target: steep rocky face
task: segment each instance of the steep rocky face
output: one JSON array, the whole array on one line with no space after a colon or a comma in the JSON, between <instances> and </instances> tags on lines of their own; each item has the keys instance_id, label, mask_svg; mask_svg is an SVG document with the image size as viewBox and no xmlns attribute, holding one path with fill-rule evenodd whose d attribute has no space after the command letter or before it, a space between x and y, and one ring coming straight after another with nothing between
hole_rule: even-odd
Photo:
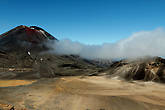
<instances>
[{"instance_id":1,"label":"steep rocky face","mask_svg":"<svg viewBox=\"0 0 165 110\"><path fill-rule=\"evenodd\" d=\"M132 61L126 60L115 62L113 63L107 72L112 76L120 76L129 80L133 79L134 80L139 80L152 81L156 81L165 82L165 59L159 57L155 57L153 58L147 58L134 60Z\"/></svg>"}]
</instances>

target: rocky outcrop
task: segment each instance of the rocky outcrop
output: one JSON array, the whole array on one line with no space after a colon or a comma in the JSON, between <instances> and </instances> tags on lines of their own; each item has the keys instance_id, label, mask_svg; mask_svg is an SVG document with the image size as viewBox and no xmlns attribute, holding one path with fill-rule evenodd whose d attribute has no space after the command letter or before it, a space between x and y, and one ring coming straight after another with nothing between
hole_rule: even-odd
<instances>
[{"instance_id":1,"label":"rocky outcrop","mask_svg":"<svg viewBox=\"0 0 165 110\"><path fill-rule=\"evenodd\" d=\"M116 62L114 62L108 70L108 74L112 76L111 77L115 76L119 76L128 80L137 80L152 81L156 81L165 82L165 59L164 59L160 57L156 57L152 58L144 58L133 60L123 60Z\"/></svg>"}]
</instances>

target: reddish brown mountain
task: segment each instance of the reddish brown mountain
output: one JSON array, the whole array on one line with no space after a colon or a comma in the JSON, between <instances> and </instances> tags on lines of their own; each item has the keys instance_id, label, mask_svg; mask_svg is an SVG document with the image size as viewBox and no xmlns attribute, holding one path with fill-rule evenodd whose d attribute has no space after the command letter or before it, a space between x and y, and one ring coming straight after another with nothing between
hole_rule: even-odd
<instances>
[{"instance_id":1,"label":"reddish brown mountain","mask_svg":"<svg viewBox=\"0 0 165 110\"><path fill-rule=\"evenodd\" d=\"M0 51L9 51L13 50L20 49L20 47L22 47L26 49L27 49L38 46L39 45L44 44L42 43L48 40L57 40L57 39L47 32L41 28L36 26L31 26L29 27L21 25L22 26L19 26L1 35L0 36Z\"/></svg>"},{"instance_id":2,"label":"reddish brown mountain","mask_svg":"<svg viewBox=\"0 0 165 110\"><path fill-rule=\"evenodd\" d=\"M57 39L47 32L41 28L40 27L32 26L29 27L25 26L19 26L1 35L0 36L0 79L29 79L40 78L45 77L50 78L58 76L66 76L86 74L87 75L92 73L96 73L98 72L100 68L98 68L93 64L84 60L85 59L79 58L80 57L70 55L70 56L51 54L48 52L48 48L46 44L51 42L46 42L51 40L53 41L57 40ZM41 54L42 51L45 54Z\"/></svg>"}]
</instances>

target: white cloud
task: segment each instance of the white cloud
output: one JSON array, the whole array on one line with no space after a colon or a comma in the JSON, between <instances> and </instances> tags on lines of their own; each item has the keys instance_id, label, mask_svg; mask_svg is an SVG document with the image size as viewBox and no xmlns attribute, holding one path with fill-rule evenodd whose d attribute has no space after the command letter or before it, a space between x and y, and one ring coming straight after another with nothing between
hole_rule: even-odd
<instances>
[{"instance_id":1,"label":"white cloud","mask_svg":"<svg viewBox=\"0 0 165 110\"><path fill-rule=\"evenodd\" d=\"M53 52L57 54L64 54L68 55L73 54L78 55L84 58L91 59L99 58L103 59L122 58L134 58L146 56L165 56L165 30L162 28L158 28L158 29L150 31L143 31L135 33L129 37L115 43L105 43L101 45L86 45L79 42L75 42L70 40L61 40L57 42L49 44L53 49L52 53Z\"/></svg>"}]
</instances>

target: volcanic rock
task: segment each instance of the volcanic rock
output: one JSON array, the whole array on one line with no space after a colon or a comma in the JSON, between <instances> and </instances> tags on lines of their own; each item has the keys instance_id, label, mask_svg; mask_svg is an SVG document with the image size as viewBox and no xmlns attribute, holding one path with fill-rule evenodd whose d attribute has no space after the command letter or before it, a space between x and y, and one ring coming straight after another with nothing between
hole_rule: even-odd
<instances>
[{"instance_id":1,"label":"volcanic rock","mask_svg":"<svg viewBox=\"0 0 165 110\"><path fill-rule=\"evenodd\" d=\"M123 60L115 62L114 62L108 70L108 74L112 76L111 77L115 76L119 76L128 80L137 80L152 81L165 82L165 59L164 59L160 57L151 57L149 58L144 58L133 60Z\"/></svg>"},{"instance_id":2,"label":"volcanic rock","mask_svg":"<svg viewBox=\"0 0 165 110\"><path fill-rule=\"evenodd\" d=\"M47 32L41 28L34 26L29 27L21 25L22 26L19 26L1 35L0 36L0 53L2 53L3 51L3 53L11 51L20 51L25 50L27 51L37 47L38 49L36 50L40 50L39 46L41 46L41 43L43 47L43 42L47 41L48 40L57 40L57 39Z\"/></svg>"}]
</instances>

